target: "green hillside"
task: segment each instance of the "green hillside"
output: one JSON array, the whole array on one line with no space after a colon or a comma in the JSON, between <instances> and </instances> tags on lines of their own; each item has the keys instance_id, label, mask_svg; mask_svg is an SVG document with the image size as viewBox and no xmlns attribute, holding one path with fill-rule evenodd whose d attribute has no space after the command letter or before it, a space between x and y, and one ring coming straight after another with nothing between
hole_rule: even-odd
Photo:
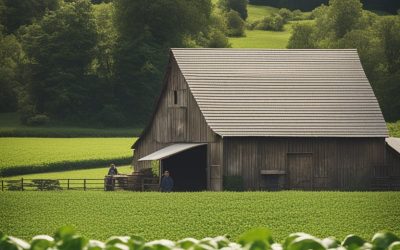
<instances>
[{"instance_id":1,"label":"green hillside","mask_svg":"<svg viewBox=\"0 0 400 250\"><path fill-rule=\"evenodd\" d=\"M283 31L275 31L253 30L246 30L246 36L242 37L232 37L228 39L230 43L233 48L261 48L282 49L286 48L289 38L291 33L292 25L296 23L309 22L313 22L313 20L303 20L301 21L291 21L285 25ZM261 20L266 16L268 16L279 11L280 9L268 6L253 5L249 4L247 8L248 12L248 17L246 21L247 23L251 23L257 20ZM303 12L302 15L308 15L310 12Z\"/></svg>"}]
</instances>

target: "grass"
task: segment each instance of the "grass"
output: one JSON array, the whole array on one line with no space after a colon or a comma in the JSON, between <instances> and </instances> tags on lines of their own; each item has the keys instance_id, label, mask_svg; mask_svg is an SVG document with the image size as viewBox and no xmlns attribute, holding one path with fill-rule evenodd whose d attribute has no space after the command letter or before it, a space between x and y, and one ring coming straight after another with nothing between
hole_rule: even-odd
<instances>
[{"instance_id":1,"label":"grass","mask_svg":"<svg viewBox=\"0 0 400 250\"><path fill-rule=\"evenodd\" d=\"M284 31L274 31L252 30L246 30L246 37L233 37L229 38L229 42L230 42L233 48L261 48L282 49L286 49L291 33L292 27L295 23L300 23L313 22L313 20L305 20L301 21L292 21L284 26Z\"/></svg>"},{"instance_id":2,"label":"grass","mask_svg":"<svg viewBox=\"0 0 400 250\"><path fill-rule=\"evenodd\" d=\"M246 30L246 37L233 37L229 38L229 42L230 42L233 48L265 48L282 49L286 48L286 47L290 34L287 32L263 31L259 30Z\"/></svg>"},{"instance_id":3,"label":"grass","mask_svg":"<svg viewBox=\"0 0 400 250\"><path fill-rule=\"evenodd\" d=\"M314 20L305 20L301 21L292 21L284 26L284 30L279 32L277 31L250 30L246 30L246 37L232 37L228 39L230 43L233 48L262 48L281 49L285 49L289 40L293 24L296 23L312 22ZM249 4L247 10L248 8L248 15L247 22L251 23L264 17L270 15L279 11L279 9L274 7L257 5L253 5ZM308 14L308 12L305 12L304 15Z\"/></svg>"},{"instance_id":4,"label":"grass","mask_svg":"<svg viewBox=\"0 0 400 250\"><path fill-rule=\"evenodd\" d=\"M248 15L247 22L253 22L257 20L263 19L266 16L270 15L279 11L279 8L271 7L270 6L254 5L249 4L247 7Z\"/></svg>"},{"instance_id":5,"label":"grass","mask_svg":"<svg viewBox=\"0 0 400 250\"><path fill-rule=\"evenodd\" d=\"M24 125L20 123L18 115L15 113L0 113L0 137L132 137L140 135L142 128L95 128L83 127L71 126L60 124L53 124L45 126L32 127Z\"/></svg>"},{"instance_id":6,"label":"grass","mask_svg":"<svg viewBox=\"0 0 400 250\"><path fill-rule=\"evenodd\" d=\"M400 137L400 119L399 121L391 123L387 123L387 126L389 131L389 135L392 137Z\"/></svg>"},{"instance_id":7,"label":"grass","mask_svg":"<svg viewBox=\"0 0 400 250\"><path fill-rule=\"evenodd\" d=\"M7 234L26 239L38 234L51 234L62 225L73 225L83 236L103 240L113 235L140 235L149 240L164 238L174 240L186 237L202 238L208 236L215 236L227 233L235 240L239 234L252 228L261 226L270 228L276 240L281 240L292 232L306 232L319 237L334 236L341 239L351 233L370 239L375 231L388 230L400 234L400 192L301 192L295 191L273 192L245 192L241 193L227 192L175 193L147 192L143 193L127 192L78 191L48 192L0 192L0 230Z\"/></svg>"},{"instance_id":8,"label":"grass","mask_svg":"<svg viewBox=\"0 0 400 250\"><path fill-rule=\"evenodd\" d=\"M30 173L50 171L68 170L72 169L105 166L112 162L119 164L128 164L132 156L132 151L130 148L135 139L131 138L0 138L0 153L2 156L0 163L0 175L6 176Z\"/></svg>"}]
</instances>

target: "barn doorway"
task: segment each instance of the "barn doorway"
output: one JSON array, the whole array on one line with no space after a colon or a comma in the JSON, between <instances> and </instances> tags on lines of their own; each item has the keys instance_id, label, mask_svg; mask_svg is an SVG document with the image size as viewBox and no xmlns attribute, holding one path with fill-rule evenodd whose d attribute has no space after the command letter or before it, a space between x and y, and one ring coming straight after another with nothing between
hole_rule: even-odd
<instances>
[{"instance_id":1,"label":"barn doorway","mask_svg":"<svg viewBox=\"0 0 400 250\"><path fill-rule=\"evenodd\" d=\"M202 191L207 189L207 145L201 145L181 152L168 157L161 160L161 174L166 170L170 171L170 176L174 179L174 191Z\"/></svg>"},{"instance_id":2,"label":"barn doorway","mask_svg":"<svg viewBox=\"0 0 400 250\"><path fill-rule=\"evenodd\" d=\"M290 189L295 189L308 190L312 189L312 178L313 170L312 172L313 161L311 153L288 153L287 156L288 161L289 181Z\"/></svg>"}]
</instances>

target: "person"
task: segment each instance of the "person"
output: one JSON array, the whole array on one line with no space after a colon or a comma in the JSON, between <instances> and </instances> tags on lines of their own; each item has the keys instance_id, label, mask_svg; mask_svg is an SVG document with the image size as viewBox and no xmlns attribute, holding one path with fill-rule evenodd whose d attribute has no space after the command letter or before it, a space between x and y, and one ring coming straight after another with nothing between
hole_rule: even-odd
<instances>
[{"instance_id":1,"label":"person","mask_svg":"<svg viewBox=\"0 0 400 250\"><path fill-rule=\"evenodd\" d=\"M170 171L165 171L163 176L161 182L160 186L161 192L171 192L173 188L174 183L172 177L170 177L169 172Z\"/></svg>"},{"instance_id":2,"label":"person","mask_svg":"<svg viewBox=\"0 0 400 250\"><path fill-rule=\"evenodd\" d=\"M115 165L113 164L111 164L108 172L108 175L118 175L118 171Z\"/></svg>"},{"instance_id":3,"label":"person","mask_svg":"<svg viewBox=\"0 0 400 250\"><path fill-rule=\"evenodd\" d=\"M115 182L115 181L112 176L114 175L118 175L118 171L115 165L113 164L111 164L109 169L108 171L108 175L106 179L106 184L107 182L106 189L107 191L111 191L114 190Z\"/></svg>"}]
</instances>

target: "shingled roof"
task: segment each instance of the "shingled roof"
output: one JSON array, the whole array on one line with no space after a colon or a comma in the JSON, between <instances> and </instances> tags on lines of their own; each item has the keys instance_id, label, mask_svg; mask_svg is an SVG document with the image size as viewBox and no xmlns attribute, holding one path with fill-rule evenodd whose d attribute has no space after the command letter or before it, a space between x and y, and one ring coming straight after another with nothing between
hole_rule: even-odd
<instances>
[{"instance_id":1,"label":"shingled roof","mask_svg":"<svg viewBox=\"0 0 400 250\"><path fill-rule=\"evenodd\" d=\"M286 137L290 136L305 137L387 137L387 128L378 103L362 67L356 49L336 50L273 50L245 49L172 49L172 53L182 73L210 128L216 133L224 137L231 136L273 136Z\"/></svg>"}]
</instances>

